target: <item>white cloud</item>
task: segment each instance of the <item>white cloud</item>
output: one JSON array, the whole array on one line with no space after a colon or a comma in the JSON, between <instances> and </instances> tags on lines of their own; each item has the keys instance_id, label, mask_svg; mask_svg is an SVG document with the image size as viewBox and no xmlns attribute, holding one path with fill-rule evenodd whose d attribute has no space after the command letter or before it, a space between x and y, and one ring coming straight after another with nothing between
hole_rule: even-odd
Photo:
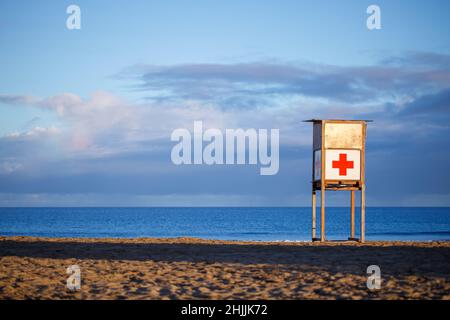
<instances>
[{"instance_id":1,"label":"white cloud","mask_svg":"<svg viewBox=\"0 0 450 320\"><path fill-rule=\"evenodd\" d=\"M10 160L4 160L1 162L0 163L0 173L3 174L10 174L22 168L22 164L20 163L14 162L14 160L12 159Z\"/></svg>"},{"instance_id":2,"label":"white cloud","mask_svg":"<svg viewBox=\"0 0 450 320\"><path fill-rule=\"evenodd\" d=\"M97 91L85 100L74 94L66 93L42 99L32 98L33 106L53 110L58 116L64 126L46 128L36 127L26 132L12 132L6 137L13 138L42 135L46 133L61 133L65 138L62 142L62 146L69 152L80 154L99 156L122 152L134 151L138 148L142 148L144 143L148 143L148 147L157 142L166 140L169 144L170 133L175 129L181 127L191 129L194 120L203 120L206 127L212 127L221 129L230 128L284 128L288 131L296 130L301 120L317 114L311 101L298 104L302 101L286 101L286 104L272 109L263 108L259 110L223 110L212 103L186 100L182 103L130 103L110 93ZM299 144L299 140L291 143Z\"/></svg>"},{"instance_id":3,"label":"white cloud","mask_svg":"<svg viewBox=\"0 0 450 320\"><path fill-rule=\"evenodd\" d=\"M17 131L12 132L4 136L5 138L16 139L35 137L53 135L60 133L60 129L54 126L48 127L44 127L36 126L30 130L21 132Z\"/></svg>"}]
</instances>

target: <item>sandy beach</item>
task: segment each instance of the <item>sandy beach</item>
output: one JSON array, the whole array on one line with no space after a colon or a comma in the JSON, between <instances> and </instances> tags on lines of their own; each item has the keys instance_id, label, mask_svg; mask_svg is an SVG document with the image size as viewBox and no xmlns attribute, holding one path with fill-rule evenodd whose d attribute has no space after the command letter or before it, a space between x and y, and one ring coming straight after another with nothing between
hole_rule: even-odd
<instances>
[{"instance_id":1,"label":"sandy beach","mask_svg":"<svg viewBox=\"0 0 450 320\"><path fill-rule=\"evenodd\" d=\"M0 299L450 299L450 242L369 242L362 244L352 242L310 243L285 243L222 241L187 238L161 239L148 238L136 239L102 239L11 237L0 237ZM81 268L81 290L73 292L66 289L67 267L76 264ZM366 285L367 277L366 270L369 265L378 265L381 269L381 290L369 290Z\"/></svg>"}]
</instances>

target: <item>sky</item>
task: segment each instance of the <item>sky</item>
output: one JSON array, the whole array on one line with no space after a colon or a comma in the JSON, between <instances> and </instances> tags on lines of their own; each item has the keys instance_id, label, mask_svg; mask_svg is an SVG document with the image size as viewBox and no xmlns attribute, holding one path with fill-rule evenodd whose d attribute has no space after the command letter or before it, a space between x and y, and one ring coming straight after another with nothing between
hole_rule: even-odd
<instances>
[{"instance_id":1,"label":"sky","mask_svg":"<svg viewBox=\"0 0 450 320\"><path fill-rule=\"evenodd\" d=\"M366 163L367 206L450 206L450 172L447 167L450 159L450 3L446 1L201 1L32 1L0 1L0 206L310 206L312 128L302 120L316 118L371 119L368 129ZM203 121L205 128L280 129L280 167L277 175L261 176L255 165L174 165L170 157L174 142L170 140L171 132L178 128L192 129L196 120ZM67 7L73 3L81 8L81 30L71 30L66 27ZM381 29L369 30L366 25L368 5L377 4L381 11ZM328 205L348 205L349 197L345 192L329 192Z\"/></svg>"}]
</instances>

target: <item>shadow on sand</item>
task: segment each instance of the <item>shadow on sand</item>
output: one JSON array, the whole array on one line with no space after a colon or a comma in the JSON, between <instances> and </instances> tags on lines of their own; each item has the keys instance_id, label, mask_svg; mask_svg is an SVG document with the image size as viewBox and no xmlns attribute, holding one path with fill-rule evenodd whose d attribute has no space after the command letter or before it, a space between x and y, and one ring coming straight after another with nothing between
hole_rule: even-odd
<instances>
[{"instance_id":1,"label":"shadow on sand","mask_svg":"<svg viewBox=\"0 0 450 320\"><path fill-rule=\"evenodd\" d=\"M236 263L243 264L277 264L315 267L341 272L361 272L361 266L367 266L373 264L379 265L385 274L426 274L449 277L450 273L450 247L434 247L402 246L358 246L342 244L332 245L291 245L269 244L230 244L196 243L124 243L102 242L99 238L98 242L80 242L61 239L61 241L28 241L0 240L0 257L9 256L56 259L75 259L130 260L143 261L148 260L174 262Z\"/></svg>"}]
</instances>

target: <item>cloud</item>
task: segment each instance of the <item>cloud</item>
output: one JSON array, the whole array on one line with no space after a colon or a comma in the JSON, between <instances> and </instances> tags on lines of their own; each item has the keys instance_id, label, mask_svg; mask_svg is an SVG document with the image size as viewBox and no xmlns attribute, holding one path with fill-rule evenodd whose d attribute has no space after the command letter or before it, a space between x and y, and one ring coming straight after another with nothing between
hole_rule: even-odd
<instances>
[{"instance_id":1,"label":"cloud","mask_svg":"<svg viewBox=\"0 0 450 320\"><path fill-rule=\"evenodd\" d=\"M174 207L193 207L191 206L201 207L235 206L239 207L252 205L259 206L265 205L270 206L274 204L266 196L231 194L227 195L209 194L188 194L184 193L178 194L167 194L163 195L147 194L131 195L117 194L112 197L109 193L103 194L93 193L89 194L77 193L73 194L35 193L27 193L23 194L11 193L0 193L0 203L6 207L87 207L91 206L114 207L120 206L135 207L157 206ZM282 203L287 206L292 206L299 202L299 197L294 198L290 197L280 197L279 203Z\"/></svg>"},{"instance_id":2,"label":"cloud","mask_svg":"<svg viewBox=\"0 0 450 320\"><path fill-rule=\"evenodd\" d=\"M386 65L402 67L408 67L413 66L416 70L423 67L427 69L431 67L442 69L449 70L450 66L450 55L430 52L409 52L405 54L400 56L393 56L382 59L381 63Z\"/></svg>"},{"instance_id":3,"label":"cloud","mask_svg":"<svg viewBox=\"0 0 450 320\"><path fill-rule=\"evenodd\" d=\"M18 163L16 163L12 160L4 159L4 160L0 162L0 174L5 174L7 175L12 173L18 170L22 167L22 164Z\"/></svg>"},{"instance_id":4,"label":"cloud","mask_svg":"<svg viewBox=\"0 0 450 320\"><path fill-rule=\"evenodd\" d=\"M27 131L21 131L23 132L16 131L9 133L4 136L4 138L8 139L21 140L28 139L36 137L39 137L58 134L60 131L57 127L51 126L53 127L44 127L36 126L31 129Z\"/></svg>"},{"instance_id":5,"label":"cloud","mask_svg":"<svg viewBox=\"0 0 450 320\"><path fill-rule=\"evenodd\" d=\"M155 147L163 140L170 141L170 133L177 128L191 128L195 120L203 120L206 128L210 127L222 129L229 128L266 128L271 127L267 122L272 122L275 128L288 120L284 112L280 113L275 110L262 110L257 114L252 110L224 110L211 103L187 100L182 103L157 103L153 102L135 103L124 100L109 92L95 92L86 99L74 94L65 93L43 98L32 97L30 106L54 111L61 123L60 125L47 128L37 127L24 131L15 131L5 135L3 139L31 137L40 133L43 138L45 132L59 133L62 138L63 148L68 152L73 152L79 154L103 156L118 153L142 151L143 148ZM289 119L292 125L302 120L300 113L296 119ZM314 108L305 104L303 109ZM290 103L288 108L293 107Z\"/></svg>"},{"instance_id":6,"label":"cloud","mask_svg":"<svg viewBox=\"0 0 450 320\"><path fill-rule=\"evenodd\" d=\"M28 106L53 111L59 122L52 126L38 126L36 119L30 121L25 128L0 137L0 194L40 194L45 204L57 199L56 195L89 194L85 202L94 205L97 198L102 204L110 198L123 199L122 203L138 203L137 195L145 195L145 204L178 203L174 198L185 199L179 203L189 204L188 199L196 199L193 203L223 203L239 194L240 204L308 205L310 188L311 126L301 121L310 118L324 118L373 119L368 128L367 159L367 179L370 189L369 201L378 204L405 204L409 195L417 195L429 202L442 203L441 198L433 195L447 194L450 189L450 173L440 169L440 176L423 168L443 168L450 157L450 151L441 147L449 144L449 127L450 75L448 56L420 53L391 58L370 66L334 66L313 64L253 63L229 64L189 64L166 66L138 66L118 75L123 81L138 80L137 86L147 98L138 102L126 100L111 92L96 91L85 98L69 92L46 97L35 97L27 95L0 95L0 102L19 107ZM268 178L259 176L256 168L249 166L174 166L170 160L170 133L177 128L192 129L194 120L202 120L206 128L280 128L280 170L278 175ZM385 184L394 177L395 183ZM211 195L220 200L212 201Z\"/></svg>"},{"instance_id":7,"label":"cloud","mask_svg":"<svg viewBox=\"0 0 450 320\"><path fill-rule=\"evenodd\" d=\"M36 101L34 97L26 95L8 95L2 94L4 95L0 95L0 103L18 105L27 105L34 104Z\"/></svg>"},{"instance_id":8,"label":"cloud","mask_svg":"<svg viewBox=\"0 0 450 320\"><path fill-rule=\"evenodd\" d=\"M181 101L189 99L198 101L211 102L223 108L261 106L276 106L280 99L292 97L306 97L350 104L364 103L378 100L396 102L402 99L441 90L450 86L450 72L449 56L423 53L417 53L398 57L392 57L370 66L338 66L319 64L292 64L255 62L251 63L225 64L184 64L164 66L140 65L129 68L117 76L122 79L135 79L138 83L134 87L147 93L147 98L154 101Z\"/></svg>"},{"instance_id":9,"label":"cloud","mask_svg":"<svg viewBox=\"0 0 450 320\"><path fill-rule=\"evenodd\" d=\"M409 117L417 117L420 119L426 119L438 122L444 121L448 123L450 116L450 89L446 89L436 93L424 95L419 97L415 100L405 105L399 113L400 116Z\"/></svg>"}]
</instances>

